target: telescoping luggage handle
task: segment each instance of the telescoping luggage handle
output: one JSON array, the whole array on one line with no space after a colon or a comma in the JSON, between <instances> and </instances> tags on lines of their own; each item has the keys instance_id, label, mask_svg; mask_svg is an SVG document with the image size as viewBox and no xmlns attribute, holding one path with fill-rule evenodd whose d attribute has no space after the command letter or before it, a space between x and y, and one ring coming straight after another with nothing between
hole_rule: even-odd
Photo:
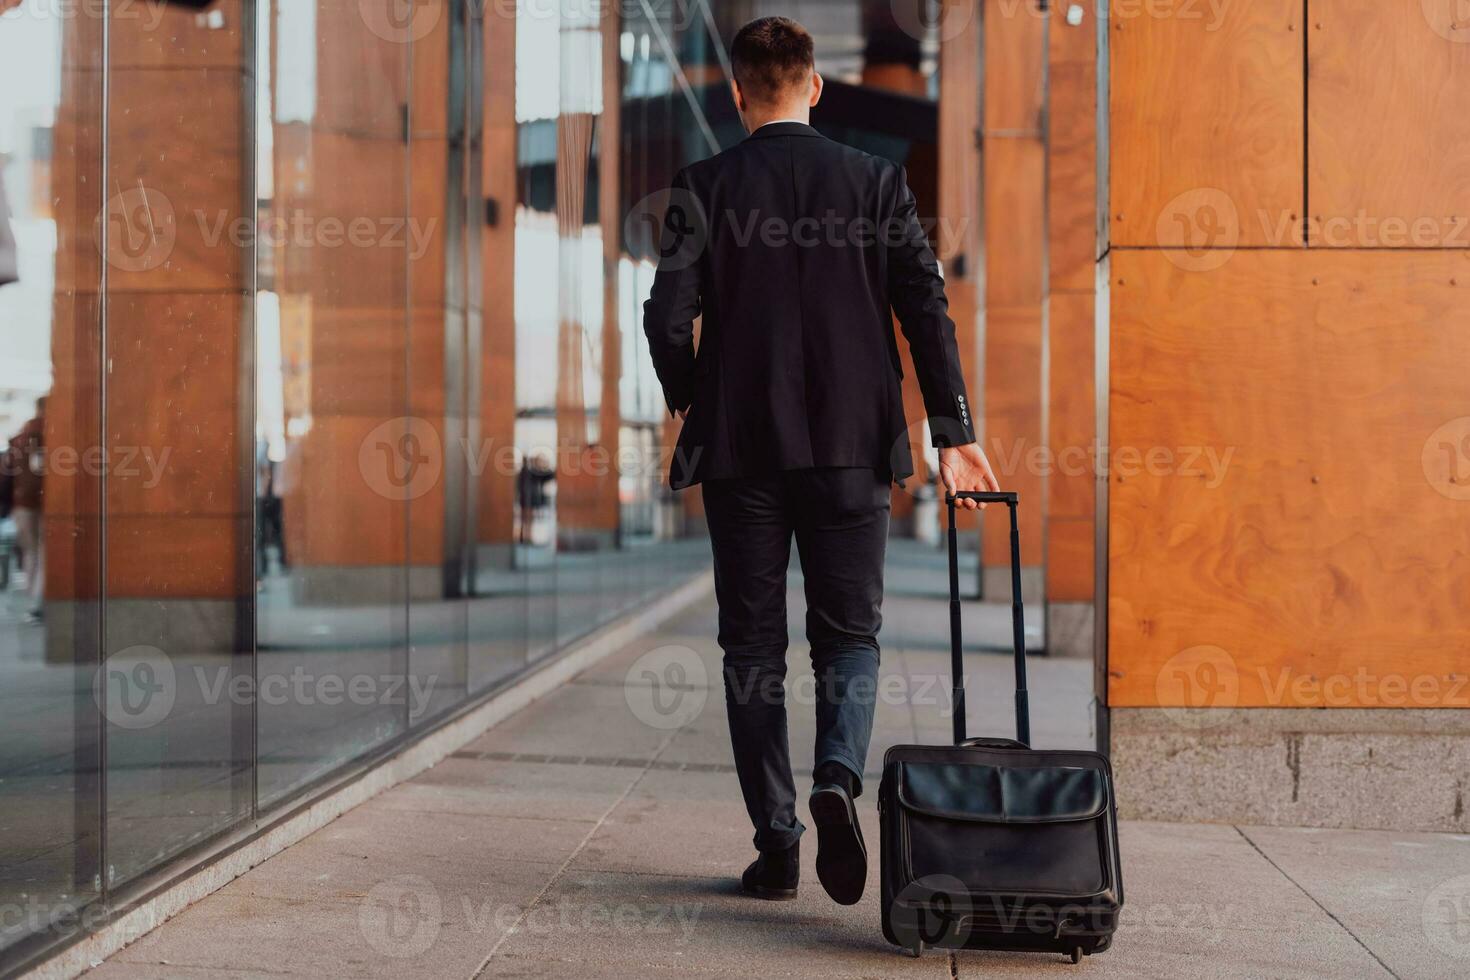
<instances>
[{"instance_id":1,"label":"telescoping luggage handle","mask_svg":"<svg viewBox=\"0 0 1470 980\"><path fill-rule=\"evenodd\" d=\"M1005 503L1009 510L1011 567L1013 635L1015 676L1016 737L1021 744L1030 745L1028 696L1026 679L1024 623L1021 584L1021 561L1018 525L1018 496L1016 492L961 491L947 494L948 516L948 549L950 596L950 618L954 741L957 746L966 741L966 714L961 639L961 615L958 566L958 542L956 524L956 500L967 499L987 503Z\"/></svg>"}]
</instances>

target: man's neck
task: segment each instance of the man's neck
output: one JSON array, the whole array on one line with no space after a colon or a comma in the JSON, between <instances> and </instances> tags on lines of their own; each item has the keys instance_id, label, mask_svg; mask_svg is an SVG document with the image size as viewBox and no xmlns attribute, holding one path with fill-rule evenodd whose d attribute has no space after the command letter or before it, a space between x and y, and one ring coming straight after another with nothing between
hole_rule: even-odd
<instances>
[{"instance_id":1,"label":"man's neck","mask_svg":"<svg viewBox=\"0 0 1470 980\"><path fill-rule=\"evenodd\" d=\"M810 125L810 106L803 105L799 106L791 106L754 113L747 110L746 121L748 132L753 133L763 126L771 123L791 121Z\"/></svg>"}]
</instances>

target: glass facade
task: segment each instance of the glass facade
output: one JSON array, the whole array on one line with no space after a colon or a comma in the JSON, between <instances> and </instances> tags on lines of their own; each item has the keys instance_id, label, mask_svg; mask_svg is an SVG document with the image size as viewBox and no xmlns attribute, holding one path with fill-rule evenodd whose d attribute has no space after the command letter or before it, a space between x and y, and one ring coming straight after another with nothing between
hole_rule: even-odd
<instances>
[{"instance_id":1,"label":"glass facade","mask_svg":"<svg viewBox=\"0 0 1470 980\"><path fill-rule=\"evenodd\" d=\"M642 343L639 316L651 255L624 242L628 207L681 164L717 149L691 119L676 52L709 48L709 22L664 4L639 5L625 23L603 4L361 3L356 0L270 0L73 4L0 2L0 180L17 269L0 268L0 432L5 438L6 517L0 528L0 959L11 963L98 921L178 861L309 794L325 778L391 747L607 621L708 567L696 504L668 494L661 461L674 435Z\"/></svg>"},{"instance_id":2,"label":"glass facade","mask_svg":"<svg viewBox=\"0 0 1470 980\"><path fill-rule=\"evenodd\" d=\"M669 417L641 335L641 307L652 279L662 196L676 170L744 136L728 92L727 44L737 25L784 4L664 0L616 4L570 0L147 0L0 0L0 212L15 243L13 271L0 234L0 417L7 507L0 540L0 965L17 963L96 924L205 849L306 798L327 780L392 748L599 626L709 568L698 493L672 496L665 478L678 423ZM941 208L937 44L899 22L921 23L914 4L826 0L796 11L817 36L828 92L814 121L830 135L904 162L926 213ZM894 521L915 581L943 587L932 493L898 499ZM956 129L972 147L973 119Z\"/></svg>"}]
</instances>

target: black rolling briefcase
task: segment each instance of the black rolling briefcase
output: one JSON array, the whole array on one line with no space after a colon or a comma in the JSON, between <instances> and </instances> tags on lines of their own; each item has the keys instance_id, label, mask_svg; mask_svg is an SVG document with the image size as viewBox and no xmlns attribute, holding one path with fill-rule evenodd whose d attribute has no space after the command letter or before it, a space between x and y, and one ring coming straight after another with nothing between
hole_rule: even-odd
<instances>
[{"instance_id":1,"label":"black rolling briefcase","mask_svg":"<svg viewBox=\"0 0 1470 980\"><path fill-rule=\"evenodd\" d=\"M1053 952L1071 956L1072 962L1110 947L1123 901L1112 774L1106 757L1096 752L1030 749L1016 493L966 493L957 496L1007 505L1010 517L1017 738L966 738L954 494L948 497L948 529L954 742L952 746L894 746L885 755L880 795L883 933L889 941L919 956L924 946Z\"/></svg>"}]
</instances>

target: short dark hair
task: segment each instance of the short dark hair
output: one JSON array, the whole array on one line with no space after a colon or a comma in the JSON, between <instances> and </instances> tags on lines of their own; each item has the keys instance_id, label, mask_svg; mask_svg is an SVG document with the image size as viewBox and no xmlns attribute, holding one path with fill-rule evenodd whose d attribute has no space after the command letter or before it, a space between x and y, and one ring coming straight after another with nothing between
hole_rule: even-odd
<instances>
[{"instance_id":1,"label":"short dark hair","mask_svg":"<svg viewBox=\"0 0 1470 980\"><path fill-rule=\"evenodd\" d=\"M769 16L752 21L739 30L732 43L731 56L733 74L747 100L760 103L777 102L787 90L806 81L814 69L814 42L809 32L795 20L779 16Z\"/></svg>"}]
</instances>

